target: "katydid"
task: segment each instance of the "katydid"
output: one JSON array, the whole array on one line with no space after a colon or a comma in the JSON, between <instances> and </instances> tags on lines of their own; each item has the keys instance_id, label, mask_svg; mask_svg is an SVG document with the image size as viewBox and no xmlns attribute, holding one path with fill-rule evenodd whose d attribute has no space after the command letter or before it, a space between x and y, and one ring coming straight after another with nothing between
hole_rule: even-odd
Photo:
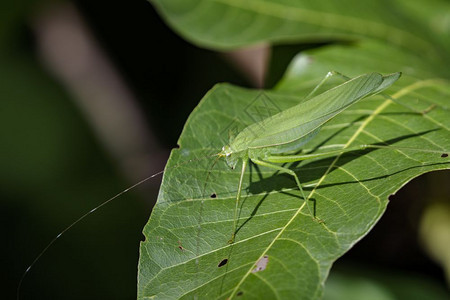
<instances>
[{"instance_id":1,"label":"katydid","mask_svg":"<svg viewBox=\"0 0 450 300\"><path fill-rule=\"evenodd\" d=\"M291 155L287 156L282 154L296 150L300 150L302 146L315 136L324 124L353 104L364 98L382 91L390 86L400 77L401 73L394 73L386 76L376 73L372 73L359 76L308 100L245 128L227 145L223 146L222 150L218 155L225 158L229 167L234 168L241 159L242 165L235 204L233 227L230 243L234 242L237 226L238 210L245 170L249 160L257 165L268 167L290 175L294 178L302 197L305 201L312 217L319 220L316 216L312 214L299 179L295 172L290 169L277 165L273 163L284 163L297 161L355 150L355 148L351 148L325 153L306 155ZM379 146L364 145L357 148L362 149ZM320 86L332 73L328 73L327 77L321 82ZM310 95L316 91L316 87Z\"/></svg>"}]
</instances>

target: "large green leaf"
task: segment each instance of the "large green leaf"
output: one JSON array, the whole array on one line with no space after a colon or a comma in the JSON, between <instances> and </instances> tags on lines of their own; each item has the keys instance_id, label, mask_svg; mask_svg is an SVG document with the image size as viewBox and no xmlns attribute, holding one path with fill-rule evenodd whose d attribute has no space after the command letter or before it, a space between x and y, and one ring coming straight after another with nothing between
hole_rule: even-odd
<instances>
[{"instance_id":1,"label":"large green leaf","mask_svg":"<svg viewBox=\"0 0 450 300\"><path fill-rule=\"evenodd\" d=\"M149 222L143 230L147 240L141 244L138 284L138 298L179 299L225 299L229 298L256 299L317 299L322 295L324 283L333 262L369 232L384 212L390 196L413 178L430 171L450 168L450 158L445 155L450 149L449 83L442 79L428 79L432 74L425 65L399 51L380 51L380 45L371 41L354 48L333 46L297 57L275 90L264 93L223 84L215 86L204 98L188 119L179 141L180 148L173 151L167 166L157 203ZM297 173L322 223L313 221L306 209L301 209L303 202L292 178L265 168L252 166L245 175L238 230L234 244L227 243L232 233L235 199L240 170L230 170L221 159L213 166L214 156L228 141L229 131L239 130L261 118L296 104L315 87L330 69L340 71L350 76L373 71L390 72L403 70L404 76L386 92L403 105L392 102L381 96L370 97L354 105L325 125L319 134L304 147L309 151L324 151L328 147L377 143L418 149L442 151L435 153L407 150L380 149L353 152L325 159L312 160L286 165ZM341 82L339 78L334 78L324 89ZM371 54L377 55L377 60L367 59ZM262 270L254 272L258 265ZM425 114L416 113L427 110Z\"/></svg>"},{"instance_id":2,"label":"large green leaf","mask_svg":"<svg viewBox=\"0 0 450 300\"><path fill-rule=\"evenodd\" d=\"M369 1L347 0L334 1L324 0L309 1L285 0L149 0L172 27L186 39L199 45L216 49L226 49L264 42L274 43L349 40L358 40L362 38L371 38L385 41L421 55L436 64L444 58L448 59L448 19L450 8L448 1L442 0L431 0L424 9L423 1L392 0L388 1Z\"/></svg>"}]
</instances>

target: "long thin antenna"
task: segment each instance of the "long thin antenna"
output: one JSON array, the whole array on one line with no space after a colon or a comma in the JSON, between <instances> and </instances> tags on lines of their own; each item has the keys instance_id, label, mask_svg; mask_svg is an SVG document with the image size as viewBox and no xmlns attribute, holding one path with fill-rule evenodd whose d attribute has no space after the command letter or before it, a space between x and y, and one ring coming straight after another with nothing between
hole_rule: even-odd
<instances>
[{"instance_id":1,"label":"long thin antenna","mask_svg":"<svg viewBox=\"0 0 450 300\"><path fill-rule=\"evenodd\" d=\"M100 208L108 204L117 198L149 180L163 173L166 170L162 170L145 178L122 191L94 208L87 212L77 219L57 235L48 243L46 247L42 250L28 267L22 275L17 288L17 300L21 299L20 298L20 290L23 282L25 278L31 269L55 242L65 233L85 218ZM185 162L178 164L170 169L176 168L189 163L202 160L208 158L213 157L219 154L207 155L209 156L189 160Z\"/></svg>"}]
</instances>

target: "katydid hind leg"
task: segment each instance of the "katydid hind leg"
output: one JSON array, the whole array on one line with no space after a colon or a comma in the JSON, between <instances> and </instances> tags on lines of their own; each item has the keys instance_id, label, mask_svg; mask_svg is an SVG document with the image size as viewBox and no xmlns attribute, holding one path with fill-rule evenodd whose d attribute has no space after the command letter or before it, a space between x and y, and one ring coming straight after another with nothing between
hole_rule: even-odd
<instances>
[{"instance_id":1,"label":"katydid hind leg","mask_svg":"<svg viewBox=\"0 0 450 300\"><path fill-rule=\"evenodd\" d=\"M436 107L436 104L432 104L426 108L422 110L418 110L407 104L403 103L387 94L383 93L380 93L380 95L386 99L391 101L398 105L399 105L406 108L406 109L411 110L414 114L419 115L425 115Z\"/></svg>"},{"instance_id":2,"label":"katydid hind leg","mask_svg":"<svg viewBox=\"0 0 450 300\"><path fill-rule=\"evenodd\" d=\"M292 176L295 180L298 187L300 191L301 195L305 202L309 212L313 219L320 223L324 222L319 218L315 216L314 210L312 210L308 202L308 198L306 198L305 194L301 185L301 183L298 177L294 171L288 168L283 167L257 159L251 159L252 162L258 165L265 166L282 172Z\"/></svg>"},{"instance_id":3,"label":"katydid hind leg","mask_svg":"<svg viewBox=\"0 0 450 300\"><path fill-rule=\"evenodd\" d=\"M345 81L347 81L351 79L351 78L339 72L335 71L329 71L325 76L319 83L305 98L305 99L309 99L313 97L316 93L328 80L334 76L336 76L340 77Z\"/></svg>"},{"instance_id":4,"label":"katydid hind leg","mask_svg":"<svg viewBox=\"0 0 450 300\"><path fill-rule=\"evenodd\" d=\"M436 105L435 104L431 104L430 106L423 110L418 110L408 105L401 102L396 99L385 93L381 92L380 95L386 99L391 101L410 110L415 113L421 115L425 114L434 109ZM336 75L340 77L344 80L347 81L351 79L351 78L342 73L336 71L332 71L328 74L332 73L332 75ZM385 79L387 78L385 85L391 86L390 85L392 84L389 82L389 74L383 77ZM393 76L400 73L392 73L394 74L390 74L391 77L393 77L393 81L396 81L400 75L396 76ZM383 90L384 88L383 83L379 88Z\"/></svg>"},{"instance_id":5,"label":"katydid hind leg","mask_svg":"<svg viewBox=\"0 0 450 300\"><path fill-rule=\"evenodd\" d=\"M312 98L319 88L323 86L329 78L333 76L335 74L332 72L328 72L325 76L319 83L305 98L305 99L309 99Z\"/></svg>"}]
</instances>

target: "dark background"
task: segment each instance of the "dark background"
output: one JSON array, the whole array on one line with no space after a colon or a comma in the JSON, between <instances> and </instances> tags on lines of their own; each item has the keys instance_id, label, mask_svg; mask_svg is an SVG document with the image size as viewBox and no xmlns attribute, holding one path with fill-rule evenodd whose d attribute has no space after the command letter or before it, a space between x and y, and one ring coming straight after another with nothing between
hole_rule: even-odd
<instances>
[{"instance_id":1,"label":"dark background","mask_svg":"<svg viewBox=\"0 0 450 300\"><path fill-rule=\"evenodd\" d=\"M176 141L189 114L201 98L214 84L224 81L251 87L251 83L219 53L200 49L184 41L167 27L148 2L142 0L117 3L102 1L38 1L2 2L0 25L0 224L4 241L1 248L3 295L13 299L22 273L49 241L73 221L108 198L155 171L162 169L171 148L176 147ZM141 231L149 216L156 198L160 177L157 177L91 215L65 234L42 257L24 280L21 292L21 299L135 299L139 242L144 239ZM129 89L151 136L136 155L146 158L140 161L151 166L140 166L136 174L124 172L121 164L104 143L80 108L73 91L43 60L39 42L39 21L51 12L57 13L61 5L78 13L97 45L124 85ZM433 288L446 290L443 270L430 260L418 243L418 222L422 209L434 194L436 183L446 179L441 174L416 179L391 199L388 212L370 234L335 265L342 272L362 272L369 277L384 274L385 279L396 275L415 278ZM274 48L269 82L274 82L281 76L285 66L301 46L291 45ZM448 187L441 183L440 190L439 195L448 195Z\"/></svg>"}]
</instances>

